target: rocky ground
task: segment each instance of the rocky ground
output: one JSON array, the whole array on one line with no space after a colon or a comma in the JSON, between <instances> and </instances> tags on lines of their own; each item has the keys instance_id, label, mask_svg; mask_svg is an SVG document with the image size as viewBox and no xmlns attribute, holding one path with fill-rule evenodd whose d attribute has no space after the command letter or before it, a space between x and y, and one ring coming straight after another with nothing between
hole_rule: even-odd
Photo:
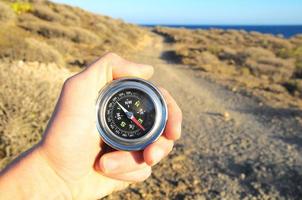
<instances>
[{"instance_id":1,"label":"rocky ground","mask_svg":"<svg viewBox=\"0 0 302 200\"><path fill-rule=\"evenodd\" d=\"M183 135L176 145L171 156L155 167L151 178L143 183L132 185L128 190L111 195L106 199L237 199L299 199L302 195L302 161L301 157L302 137L302 111L297 109L279 109L265 106L255 98L231 91L204 78L202 74L195 71L186 66L172 63L176 60L166 58L165 53L171 51L171 46L163 42L163 38L154 35L156 41L137 57L137 61L153 64L156 68L153 82L168 89L180 105L184 113Z\"/></svg>"}]
</instances>

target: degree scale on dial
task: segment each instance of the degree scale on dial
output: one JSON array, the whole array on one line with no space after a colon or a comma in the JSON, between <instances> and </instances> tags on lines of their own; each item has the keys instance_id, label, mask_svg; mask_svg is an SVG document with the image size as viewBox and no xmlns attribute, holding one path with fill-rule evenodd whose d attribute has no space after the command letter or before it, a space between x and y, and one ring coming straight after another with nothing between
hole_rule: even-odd
<instances>
[{"instance_id":1,"label":"degree scale on dial","mask_svg":"<svg viewBox=\"0 0 302 200\"><path fill-rule=\"evenodd\" d=\"M146 94L139 90L135 89L126 89L115 94L109 101L106 110L106 121L109 128L117 135L123 138L137 138L141 137L147 133L152 127L154 123L155 117L155 109L154 104L150 98ZM133 114L133 121L127 115L127 111L131 114Z\"/></svg>"},{"instance_id":2,"label":"degree scale on dial","mask_svg":"<svg viewBox=\"0 0 302 200\"><path fill-rule=\"evenodd\" d=\"M97 127L98 131L104 142L113 148L120 150L131 151L135 151L144 149L148 145L157 140L163 132L167 121L168 112L166 103L160 91L151 83L145 80L136 78L126 78L122 79L114 80L101 90L98 98L96 107Z\"/></svg>"}]
</instances>

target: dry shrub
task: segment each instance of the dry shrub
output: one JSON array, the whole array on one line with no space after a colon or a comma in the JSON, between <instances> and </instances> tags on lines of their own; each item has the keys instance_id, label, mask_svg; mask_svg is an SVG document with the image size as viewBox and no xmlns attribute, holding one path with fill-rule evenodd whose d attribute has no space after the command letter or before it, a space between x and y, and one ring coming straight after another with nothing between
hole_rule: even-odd
<instances>
[{"instance_id":1,"label":"dry shrub","mask_svg":"<svg viewBox=\"0 0 302 200\"><path fill-rule=\"evenodd\" d=\"M34 8L28 12L22 12L17 15L16 22L11 24L11 27L1 28L14 36L8 34L0 36L0 47L4 47L0 51L0 56L9 60L22 59L32 55L26 52L29 44L21 40L24 38L33 38L48 44L49 48L57 50L66 63L70 66L83 66L102 55L107 51L114 51L126 57L141 49L146 43L147 31L134 25L124 23L120 20L116 20L109 17L97 15L78 8L66 5L58 4L49 1L39 0L25 0ZM17 3L20 1L14 0L10 0L10 3ZM22 51L14 47L21 47L26 49ZM31 46L37 46L34 41ZM25 56L20 56L20 51ZM7 43L11 45L2 45ZM14 30L18 30L16 34ZM19 33L23 30L22 34Z\"/></svg>"},{"instance_id":2,"label":"dry shrub","mask_svg":"<svg viewBox=\"0 0 302 200\"><path fill-rule=\"evenodd\" d=\"M300 97L302 97L302 80L300 79L292 79L284 83L284 85L289 92L294 95Z\"/></svg>"},{"instance_id":3,"label":"dry shrub","mask_svg":"<svg viewBox=\"0 0 302 200\"><path fill-rule=\"evenodd\" d=\"M32 12L33 14L34 15L39 18L48 21L63 21L61 16L53 11L52 9L47 6L43 4L38 4L34 5L34 8Z\"/></svg>"},{"instance_id":4,"label":"dry shrub","mask_svg":"<svg viewBox=\"0 0 302 200\"><path fill-rule=\"evenodd\" d=\"M77 48L79 48L79 45L72 42L73 41L66 40L63 38L52 38L48 40L47 39L47 43L52 46L62 55L64 55L64 58L68 64L68 60L72 57L81 57L81 51Z\"/></svg>"},{"instance_id":5,"label":"dry shrub","mask_svg":"<svg viewBox=\"0 0 302 200\"><path fill-rule=\"evenodd\" d=\"M86 30L80 27L67 27L57 23L48 22L44 21L24 21L20 23L20 27L24 28L24 29L35 33L47 38L51 38L55 37L60 38L64 38L77 43L92 43L99 42L99 37L95 34L88 30Z\"/></svg>"},{"instance_id":6,"label":"dry shrub","mask_svg":"<svg viewBox=\"0 0 302 200\"><path fill-rule=\"evenodd\" d=\"M218 55L219 59L224 60L228 60L229 62L236 63L242 63L242 61L240 57L240 56L237 55L237 51L232 48L225 46L227 47L223 47L219 52Z\"/></svg>"},{"instance_id":7,"label":"dry shrub","mask_svg":"<svg viewBox=\"0 0 302 200\"><path fill-rule=\"evenodd\" d=\"M27 38L23 41L25 41L25 46L23 50L24 51L23 56L24 54L24 59L22 60L31 61L36 61L48 63L55 63L60 66L64 66L64 61L62 55L55 49L51 46L45 43L32 38Z\"/></svg>"},{"instance_id":8,"label":"dry shrub","mask_svg":"<svg viewBox=\"0 0 302 200\"><path fill-rule=\"evenodd\" d=\"M50 23L43 21L23 21L18 25L22 28L26 30L40 35L47 38L56 37L68 38L72 40L73 36L73 34L70 30L59 24L54 23Z\"/></svg>"},{"instance_id":9,"label":"dry shrub","mask_svg":"<svg viewBox=\"0 0 302 200\"><path fill-rule=\"evenodd\" d=\"M289 40L286 40L286 39L273 36L265 35L267 36L262 36L262 38L260 40L260 45L261 43L263 47L268 48L272 50L283 49L291 49L292 47L292 45Z\"/></svg>"},{"instance_id":10,"label":"dry shrub","mask_svg":"<svg viewBox=\"0 0 302 200\"><path fill-rule=\"evenodd\" d=\"M244 56L257 59L257 58L264 57L275 57L274 53L266 49L259 47L251 47L246 49L242 52L243 56Z\"/></svg>"},{"instance_id":11,"label":"dry shrub","mask_svg":"<svg viewBox=\"0 0 302 200\"><path fill-rule=\"evenodd\" d=\"M63 24L75 26L80 24L81 20L77 15L73 13L69 7L64 5L57 5L49 3L50 4L43 4L39 3L41 4L35 4L32 13L37 17L43 20L49 21L56 22Z\"/></svg>"},{"instance_id":12,"label":"dry shrub","mask_svg":"<svg viewBox=\"0 0 302 200\"><path fill-rule=\"evenodd\" d=\"M72 40L75 42L82 43L91 43L93 44L98 43L100 42L100 38L97 35L90 31L80 27L73 27L75 28L71 28L72 33L73 31L73 36Z\"/></svg>"},{"instance_id":13,"label":"dry shrub","mask_svg":"<svg viewBox=\"0 0 302 200\"><path fill-rule=\"evenodd\" d=\"M240 55L246 58L245 59L244 65L248 67L254 75L259 77L262 75L267 75L274 79L276 81L287 79L292 75L294 66L293 61L292 59L285 59L277 58L274 53L266 49L264 49L260 47L252 47L243 51Z\"/></svg>"},{"instance_id":14,"label":"dry shrub","mask_svg":"<svg viewBox=\"0 0 302 200\"><path fill-rule=\"evenodd\" d=\"M220 30L216 29L208 30L191 30L157 27L153 30L159 34L165 36L168 42L173 42L175 47L174 53L178 56L178 60L183 64L188 64L195 68L197 67L207 72L208 75L220 81L231 88L238 87L250 92L258 97L276 105L295 106L301 105L301 101L297 97L302 97L301 93L302 65L302 35L298 35L289 39L286 39L279 36L275 36L268 34L263 34L256 32L251 32L232 30Z\"/></svg>"},{"instance_id":15,"label":"dry shrub","mask_svg":"<svg viewBox=\"0 0 302 200\"><path fill-rule=\"evenodd\" d=\"M4 59L13 60L36 61L48 63L53 62L51 63L56 63L61 66L64 66L64 61L62 55L55 49L51 46L42 41L37 40L33 38L27 38L27 34L17 29L12 32L8 32L4 30L0 30L0 58Z\"/></svg>"},{"instance_id":16,"label":"dry shrub","mask_svg":"<svg viewBox=\"0 0 302 200\"><path fill-rule=\"evenodd\" d=\"M0 168L2 168L15 157L38 142L41 138L42 134L54 108L55 102L59 94L60 89L63 82L70 74L68 70L60 68L53 64L48 64L30 63L17 62L13 63L1 63L0 66Z\"/></svg>"},{"instance_id":17,"label":"dry shrub","mask_svg":"<svg viewBox=\"0 0 302 200\"><path fill-rule=\"evenodd\" d=\"M298 34L293 37L291 39L290 37L290 41L296 46L302 46L302 34Z\"/></svg>"},{"instance_id":18,"label":"dry shrub","mask_svg":"<svg viewBox=\"0 0 302 200\"><path fill-rule=\"evenodd\" d=\"M74 8L67 5L51 4L50 3L49 7L52 7L54 11L62 16L60 19L64 21L60 21L61 23L75 26L76 25L80 25L82 20L81 21L81 17L76 14L73 10L74 10Z\"/></svg>"},{"instance_id":19,"label":"dry shrub","mask_svg":"<svg viewBox=\"0 0 302 200\"><path fill-rule=\"evenodd\" d=\"M0 22L9 22L7 21L13 20L17 17L16 16L13 10L5 3L0 1Z\"/></svg>"}]
</instances>

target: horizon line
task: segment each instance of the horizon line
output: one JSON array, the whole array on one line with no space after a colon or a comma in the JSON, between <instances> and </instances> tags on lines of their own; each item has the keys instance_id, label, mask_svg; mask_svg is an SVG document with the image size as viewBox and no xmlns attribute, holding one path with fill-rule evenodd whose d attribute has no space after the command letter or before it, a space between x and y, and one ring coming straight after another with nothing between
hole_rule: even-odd
<instances>
[{"instance_id":1,"label":"horizon line","mask_svg":"<svg viewBox=\"0 0 302 200\"><path fill-rule=\"evenodd\" d=\"M302 24L176 24L162 23L164 24L158 23L132 23L135 24L145 26L302 26Z\"/></svg>"}]
</instances>

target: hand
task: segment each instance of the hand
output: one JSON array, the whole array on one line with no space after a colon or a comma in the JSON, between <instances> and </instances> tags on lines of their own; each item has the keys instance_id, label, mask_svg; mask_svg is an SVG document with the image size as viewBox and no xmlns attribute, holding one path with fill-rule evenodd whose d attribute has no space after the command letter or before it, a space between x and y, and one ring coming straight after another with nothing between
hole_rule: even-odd
<instances>
[{"instance_id":1,"label":"hand","mask_svg":"<svg viewBox=\"0 0 302 200\"><path fill-rule=\"evenodd\" d=\"M59 99L54 112L46 130L43 140L30 154L36 154L35 158L38 162L48 166L44 167L48 178L62 187L65 195L77 199L97 199L105 196L115 191L126 187L129 183L142 181L148 178L151 173L151 167L157 163L166 156L173 148L174 141L180 137L182 116L179 108L176 103L166 90L161 90L168 104L168 122L164 133L157 141L149 145L144 151L130 152L121 151L105 152L105 145L101 140L96 128L95 109L95 105L99 90L107 83L119 78L133 76L146 79L151 77L153 73L153 69L151 66L133 63L125 60L115 54L109 53L95 62L80 73L68 79L64 85ZM21 170L13 173L21 173L22 167L22 163L16 164ZM11 171L9 168L5 179L7 180ZM36 176L34 171L31 176Z\"/></svg>"}]
</instances>

